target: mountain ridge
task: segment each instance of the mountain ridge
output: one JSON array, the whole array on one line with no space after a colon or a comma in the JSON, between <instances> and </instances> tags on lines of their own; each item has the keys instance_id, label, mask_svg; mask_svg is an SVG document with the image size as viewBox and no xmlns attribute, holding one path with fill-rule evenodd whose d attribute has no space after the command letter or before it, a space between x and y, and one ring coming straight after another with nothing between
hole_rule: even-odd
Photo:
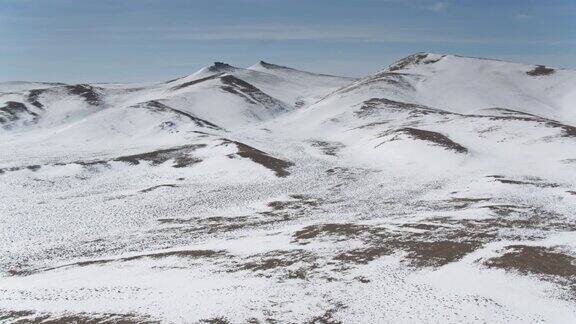
<instances>
[{"instance_id":1,"label":"mountain ridge","mask_svg":"<svg viewBox=\"0 0 576 324\"><path fill-rule=\"evenodd\" d=\"M475 322L573 322L576 239L576 71L428 53L416 53L359 79L310 73L276 65L239 68L219 61L183 77L163 82L132 84L0 84L0 242L5 243L0 252L0 318L17 321L73 321L248 322Z\"/></svg>"}]
</instances>

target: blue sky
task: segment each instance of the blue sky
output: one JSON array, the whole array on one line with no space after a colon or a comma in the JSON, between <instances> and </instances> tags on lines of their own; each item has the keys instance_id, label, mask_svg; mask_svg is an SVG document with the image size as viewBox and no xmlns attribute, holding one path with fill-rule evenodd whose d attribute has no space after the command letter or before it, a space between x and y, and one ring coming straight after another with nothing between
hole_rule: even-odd
<instances>
[{"instance_id":1,"label":"blue sky","mask_svg":"<svg viewBox=\"0 0 576 324\"><path fill-rule=\"evenodd\" d=\"M89 81L120 81L124 82L162 80L188 74L214 61L224 61L237 66L248 66L260 60L318 72L356 76L373 72L411 53L425 51L487 57L576 69L576 0L449 0L445 1L411 0L223 0L199 1L163 0L0 0L0 81L21 80L78 82Z\"/></svg>"}]
</instances>

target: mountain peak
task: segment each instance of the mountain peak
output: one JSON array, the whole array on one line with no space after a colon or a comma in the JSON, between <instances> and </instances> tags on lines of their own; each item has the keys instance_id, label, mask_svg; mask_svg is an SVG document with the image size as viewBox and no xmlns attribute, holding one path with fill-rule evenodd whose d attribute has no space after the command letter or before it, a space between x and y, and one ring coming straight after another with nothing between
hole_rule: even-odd
<instances>
[{"instance_id":1,"label":"mountain peak","mask_svg":"<svg viewBox=\"0 0 576 324\"><path fill-rule=\"evenodd\" d=\"M256 64L259 66L263 67L267 69L283 69L294 70L294 69L284 66L282 66L266 62L262 60L261 60Z\"/></svg>"},{"instance_id":2,"label":"mountain peak","mask_svg":"<svg viewBox=\"0 0 576 324\"><path fill-rule=\"evenodd\" d=\"M237 68L233 66L223 62L214 62L212 65L207 68L210 72L226 72L236 70Z\"/></svg>"},{"instance_id":3,"label":"mountain peak","mask_svg":"<svg viewBox=\"0 0 576 324\"><path fill-rule=\"evenodd\" d=\"M390 72L401 70L413 66L425 64L431 64L435 63L439 61L448 55L442 54L438 54L422 52L417 52L402 59L388 66L387 70Z\"/></svg>"}]
</instances>

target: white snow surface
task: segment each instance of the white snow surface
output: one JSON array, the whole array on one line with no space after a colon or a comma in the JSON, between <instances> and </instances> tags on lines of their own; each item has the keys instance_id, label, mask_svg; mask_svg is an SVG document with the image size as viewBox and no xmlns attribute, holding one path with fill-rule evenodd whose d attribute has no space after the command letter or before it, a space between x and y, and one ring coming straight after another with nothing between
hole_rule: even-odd
<instances>
[{"instance_id":1,"label":"white snow surface","mask_svg":"<svg viewBox=\"0 0 576 324\"><path fill-rule=\"evenodd\" d=\"M576 71L441 54L417 53L367 77L357 79L310 73L261 61L245 69L218 62L187 76L162 83L68 85L57 83L9 82L0 85L0 322L61 321L203 323L371 323L576 323L576 126Z\"/></svg>"}]
</instances>

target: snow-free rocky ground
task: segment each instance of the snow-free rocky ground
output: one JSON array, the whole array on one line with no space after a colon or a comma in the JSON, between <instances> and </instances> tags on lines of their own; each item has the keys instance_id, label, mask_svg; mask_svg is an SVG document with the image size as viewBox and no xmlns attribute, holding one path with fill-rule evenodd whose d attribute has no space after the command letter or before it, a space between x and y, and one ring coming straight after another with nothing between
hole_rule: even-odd
<instances>
[{"instance_id":1,"label":"snow-free rocky ground","mask_svg":"<svg viewBox=\"0 0 576 324\"><path fill-rule=\"evenodd\" d=\"M444 323L462 322L525 323L531 322L576 323L576 126L576 71L459 56L416 53L372 75L356 79L309 73L263 62L245 69L217 63L185 77L161 83L137 84L78 84L11 82L0 84L0 322L35 323L99 322L236 323Z\"/></svg>"}]
</instances>

